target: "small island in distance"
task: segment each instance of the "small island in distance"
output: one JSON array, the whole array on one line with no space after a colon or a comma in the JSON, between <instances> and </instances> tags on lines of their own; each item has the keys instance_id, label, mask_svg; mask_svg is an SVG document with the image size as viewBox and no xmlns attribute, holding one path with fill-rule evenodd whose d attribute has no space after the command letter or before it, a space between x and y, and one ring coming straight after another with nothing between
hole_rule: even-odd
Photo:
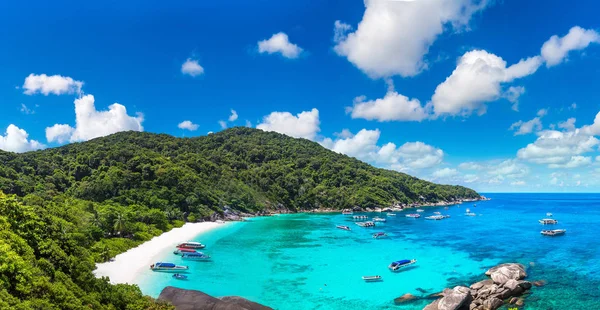
<instances>
[{"instance_id":1,"label":"small island in distance","mask_svg":"<svg viewBox=\"0 0 600 310\"><path fill-rule=\"evenodd\" d=\"M225 208L246 214L260 215L272 212L299 212L320 210L367 209L442 203L448 204L483 199L478 193L462 186L438 185L399 172L375 168L356 159L330 151L314 142L256 129L237 127L206 136L194 138L176 138L168 135L136 132L123 132L85 142L20 154L0 151L0 225L3 236L0 245L3 259L0 281L0 308L5 309L79 309L90 305L95 309L168 309L172 307L144 296L135 285L110 285L106 279L96 279L92 273L96 263L105 261L164 232L188 222L221 219Z\"/></svg>"}]
</instances>

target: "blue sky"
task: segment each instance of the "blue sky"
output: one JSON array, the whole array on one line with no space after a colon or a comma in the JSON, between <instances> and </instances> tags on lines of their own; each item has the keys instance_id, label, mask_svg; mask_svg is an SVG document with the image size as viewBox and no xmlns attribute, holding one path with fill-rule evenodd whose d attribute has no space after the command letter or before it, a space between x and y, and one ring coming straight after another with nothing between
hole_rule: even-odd
<instances>
[{"instance_id":1,"label":"blue sky","mask_svg":"<svg viewBox=\"0 0 600 310\"><path fill-rule=\"evenodd\" d=\"M3 43L0 53L0 149L19 152L77 142L124 130L140 130L189 137L220 131L225 126L250 126L310 139L338 152L353 156L380 167L397 170L436 182L465 185L481 191L592 192L599 191L600 157L600 118L594 122L600 108L600 27L596 13L600 7L596 1L579 1L576 6L564 1L413 0L327 1L242 1L126 1L111 1L98 6L78 1L0 3L0 31Z\"/></svg>"}]
</instances>

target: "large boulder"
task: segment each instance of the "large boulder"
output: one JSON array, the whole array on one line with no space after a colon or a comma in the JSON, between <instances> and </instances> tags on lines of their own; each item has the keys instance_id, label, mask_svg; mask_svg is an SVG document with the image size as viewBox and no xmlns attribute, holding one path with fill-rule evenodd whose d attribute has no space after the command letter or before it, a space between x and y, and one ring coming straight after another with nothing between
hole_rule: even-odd
<instances>
[{"instance_id":1,"label":"large boulder","mask_svg":"<svg viewBox=\"0 0 600 310\"><path fill-rule=\"evenodd\" d=\"M527 275L525 268L522 264L511 263L509 264L502 264L495 267L489 269L485 274L491 277L494 282L498 284L503 284L509 280L512 279L516 280L520 280L524 279Z\"/></svg>"},{"instance_id":2,"label":"large boulder","mask_svg":"<svg viewBox=\"0 0 600 310\"><path fill-rule=\"evenodd\" d=\"M493 281L489 279L485 279L487 280L480 281L475 283L470 286L471 289L478 290L485 286L487 286L493 284Z\"/></svg>"},{"instance_id":3,"label":"large boulder","mask_svg":"<svg viewBox=\"0 0 600 310\"><path fill-rule=\"evenodd\" d=\"M441 310L454 310L458 309L467 304L471 302L472 298L469 288L461 286L458 286L453 289L444 291L444 297L439 300L438 309Z\"/></svg>"},{"instance_id":4,"label":"large boulder","mask_svg":"<svg viewBox=\"0 0 600 310\"><path fill-rule=\"evenodd\" d=\"M417 299L417 297L411 294L407 293L408 294L405 294L400 297L394 299L394 303L397 304L402 304L408 302L413 301Z\"/></svg>"},{"instance_id":5,"label":"large boulder","mask_svg":"<svg viewBox=\"0 0 600 310\"><path fill-rule=\"evenodd\" d=\"M163 289L158 298L159 300L168 302L175 306L175 310L273 310L271 308L255 303L240 297L225 297L221 299L216 298L199 291L193 290L186 290L168 286Z\"/></svg>"},{"instance_id":6,"label":"large boulder","mask_svg":"<svg viewBox=\"0 0 600 310\"><path fill-rule=\"evenodd\" d=\"M499 308L503 305L503 301L501 299L494 297L484 300L483 305L483 309L486 310L495 310Z\"/></svg>"}]
</instances>

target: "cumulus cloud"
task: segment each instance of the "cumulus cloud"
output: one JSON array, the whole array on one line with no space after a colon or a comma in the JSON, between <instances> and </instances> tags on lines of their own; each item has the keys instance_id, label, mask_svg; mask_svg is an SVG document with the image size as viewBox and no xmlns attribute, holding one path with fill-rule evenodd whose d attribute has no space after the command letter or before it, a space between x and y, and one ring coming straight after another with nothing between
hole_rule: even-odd
<instances>
[{"instance_id":1,"label":"cumulus cloud","mask_svg":"<svg viewBox=\"0 0 600 310\"><path fill-rule=\"evenodd\" d=\"M315 107L310 111L305 111L295 115L288 112L274 112L264 117L261 123L256 126L256 128L267 131L273 131L299 138L305 138L311 140L315 140L317 134L320 130L319 112Z\"/></svg>"},{"instance_id":2,"label":"cumulus cloud","mask_svg":"<svg viewBox=\"0 0 600 310\"><path fill-rule=\"evenodd\" d=\"M382 146L378 145L380 134L379 129L373 130L362 129L356 135L347 130L342 131L335 140L329 138L323 139L320 143L324 146L336 152L348 155L359 159L368 162L391 169L403 171L410 170L431 168L441 163L445 153L440 149L419 141L415 142L408 142L398 147L393 143L388 143Z\"/></svg>"},{"instance_id":3,"label":"cumulus cloud","mask_svg":"<svg viewBox=\"0 0 600 310\"><path fill-rule=\"evenodd\" d=\"M432 173L432 177L435 179L446 179L458 175L459 173L456 169L448 168L444 168L435 171Z\"/></svg>"},{"instance_id":4,"label":"cumulus cloud","mask_svg":"<svg viewBox=\"0 0 600 310\"><path fill-rule=\"evenodd\" d=\"M458 165L458 168L462 170L479 170L483 169L483 165L473 162L466 162Z\"/></svg>"},{"instance_id":5,"label":"cumulus cloud","mask_svg":"<svg viewBox=\"0 0 600 310\"><path fill-rule=\"evenodd\" d=\"M587 30L577 26L571 28L566 36L560 37L556 35L552 36L549 40L544 43L541 50L541 55L546 62L546 66L549 67L562 63L571 51L581 50L593 43L600 43L600 36L595 30Z\"/></svg>"},{"instance_id":6,"label":"cumulus cloud","mask_svg":"<svg viewBox=\"0 0 600 310\"><path fill-rule=\"evenodd\" d=\"M460 115L467 116L474 112L484 114L487 109L485 103L499 99L503 93L501 85L534 73L542 65L542 60L539 56L523 59L519 62L508 67L506 62L500 57L483 50L474 50L464 54L459 60L457 66L450 76L442 83L437 86L431 101L436 115ZM508 96L514 96L519 90L513 88Z\"/></svg>"},{"instance_id":7,"label":"cumulus cloud","mask_svg":"<svg viewBox=\"0 0 600 310\"><path fill-rule=\"evenodd\" d=\"M365 4L365 12L355 31L350 33L351 26L339 21L335 21L334 30L335 52L339 55L344 57L362 71L373 78L387 77L395 75L408 76L414 76L426 68L428 63L423 59L438 36L448 29L460 30L465 29L472 15L486 7L488 1L455 0L427 1L389 1L367 0Z\"/></svg>"},{"instance_id":8,"label":"cumulus cloud","mask_svg":"<svg viewBox=\"0 0 600 310\"><path fill-rule=\"evenodd\" d=\"M287 34L281 32L274 34L271 38L264 40L258 42L258 49L259 53L269 53L267 54L279 53L286 58L293 59L298 58L301 53L304 50L297 45L290 42Z\"/></svg>"},{"instance_id":9,"label":"cumulus cloud","mask_svg":"<svg viewBox=\"0 0 600 310\"><path fill-rule=\"evenodd\" d=\"M575 130L576 127L575 126L576 118L570 118L566 120L566 121L558 123L558 127L568 131L572 131Z\"/></svg>"},{"instance_id":10,"label":"cumulus cloud","mask_svg":"<svg viewBox=\"0 0 600 310\"><path fill-rule=\"evenodd\" d=\"M511 182L511 185L515 186L519 186L526 185L526 182L522 180L517 180L519 181L515 181Z\"/></svg>"},{"instance_id":11,"label":"cumulus cloud","mask_svg":"<svg viewBox=\"0 0 600 310\"><path fill-rule=\"evenodd\" d=\"M490 165L488 169L488 174L495 176L501 176L502 178L506 177L511 178L519 178L528 175L530 171L529 167L522 163L514 159L510 159L502 161L498 164Z\"/></svg>"},{"instance_id":12,"label":"cumulus cloud","mask_svg":"<svg viewBox=\"0 0 600 310\"><path fill-rule=\"evenodd\" d=\"M511 86L504 92L503 97L513 104L511 108L512 110L517 111L519 110L519 99L521 95L525 93L525 88L521 86Z\"/></svg>"},{"instance_id":13,"label":"cumulus cloud","mask_svg":"<svg viewBox=\"0 0 600 310\"><path fill-rule=\"evenodd\" d=\"M227 127L227 122L223 120L218 121L219 124L222 129L226 129Z\"/></svg>"},{"instance_id":14,"label":"cumulus cloud","mask_svg":"<svg viewBox=\"0 0 600 310\"><path fill-rule=\"evenodd\" d=\"M237 120L238 119L238 115L236 111L232 109L231 110L231 114L228 119L229 122L232 122Z\"/></svg>"},{"instance_id":15,"label":"cumulus cloud","mask_svg":"<svg viewBox=\"0 0 600 310\"><path fill-rule=\"evenodd\" d=\"M550 163L549 168L575 168L590 165L592 162L592 157L590 156L583 156L577 155L579 156L572 156L566 163L560 164L551 164Z\"/></svg>"},{"instance_id":16,"label":"cumulus cloud","mask_svg":"<svg viewBox=\"0 0 600 310\"><path fill-rule=\"evenodd\" d=\"M36 75L32 73L26 78L22 87L24 89L24 93L28 95L33 95L39 93L45 95L53 94L56 95L80 93L83 85L83 81L77 81L72 78L59 75L55 75L49 76L45 74Z\"/></svg>"},{"instance_id":17,"label":"cumulus cloud","mask_svg":"<svg viewBox=\"0 0 600 310\"><path fill-rule=\"evenodd\" d=\"M595 117L593 124L584 126L581 129L581 130L584 134L593 135L600 135L600 112L598 112Z\"/></svg>"},{"instance_id":18,"label":"cumulus cloud","mask_svg":"<svg viewBox=\"0 0 600 310\"><path fill-rule=\"evenodd\" d=\"M522 135L531 133L535 131L540 131L542 128L541 118L547 114L547 109L540 109L537 114L538 116L528 121L522 121L520 120L514 123L510 126L509 130L515 130L514 135Z\"/></svg>"},{"instance_id":19,"label":"cumulus cloud","mask_svg":"<svg viewBox=\"0 0 600 310\"><path fill-rule=\"evenodd\" d=\"M182 74L187 75L189 75L193 77L204 74L204 68L199 64L198 60L192 59L193 58L189 58L182 64L181 69Z\"/></svg>"},{"instance_id":20,"label":"cumulus cloud","mask_svg":"<svg viewBox=\"0 0 600 310\"><path fill-rule=\"evenodd\" d=\"M142 123L143 121L143 115L139 114L136 117L127 115L126 107L118 103L111 104L106 111L96 111L94 95L86 95L75 100L75 127L63 124L57 124L51 127L46 128L46 135L49 142L53 142L68 141L72 142L85 141L95 138L112 134L117 132L130 130L137 131L143 131Z\"/></svg>"},{"instance_id":21,"label":"cumulus cloud","mask_svg":"<svg viewBox=\"0 0 600 310\"><path fill-rule=\"evenodd\" d=\"M185 120L178 124L178 128L191 131L195 131L199 128L199 124L195 124L189 120Z\"/></svg>"},{"instance_id":22,"label":"cumulus cloud","mask_svg":"<svg viewBox=\"0 0 600 310\"><path fill-rule=\"evenodd\" d=\"M5 151L18 153L36 150L44 148L46 146L35 140L28 139L29 134L24 130L12 124L10 124L4 133L4 135L0 134L0 149Z\"/></svg>"},{"instance_id":23,"label":"cumulus cloud","mask_svg":"<svg viewBox=\"0 0 600 310\"><path fill-rule=\"evenodd\" d=\"M524 160L540 164L566 164L571 160L573 156L579 155L593 151L600 141L594 137L583 133L583 130L577 130L565 132L553 130L546 130L538 132L538 137L536 141L527 145L525 148L518 150L517 157Z\"/></svg>"},{"instance_id":24,"label":"cumulus cloud","mask_svg":"<svg viewBox=\"0 0 600 310\"><path fill-rule=\"evenodd\" d=\"M384 98L381 98L373 100L365 101L365 95L355 98L353 107L347 108L347 112L349 112L354 119L360 118L370 120L376 120L381 122L392 121L420 121L429 117L427 110L423 107L418 99L411 99L398 93L391 86Z\"/></svg>"}]
</instances>

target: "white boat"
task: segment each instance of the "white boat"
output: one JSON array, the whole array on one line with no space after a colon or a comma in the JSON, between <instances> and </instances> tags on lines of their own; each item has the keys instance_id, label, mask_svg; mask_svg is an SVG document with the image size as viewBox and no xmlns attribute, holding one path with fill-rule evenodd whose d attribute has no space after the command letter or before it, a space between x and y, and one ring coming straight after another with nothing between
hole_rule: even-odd
<instances>
[{"instance_id":1,"label":"white boat","mask_svg":"<svg viewBox=\"0 0 600 310\"><path fill-rule=\"evenodd\" d=\"M386 222L386 219L385 218L375 217L371 220L374 222Z\"/></svg>"},{"instance_id":2,"label":"white boat","mask_svg":"<svg viewBox=\"0 0 600 310\"><path fill-rule=\"evenodd\" d=\"M466 213L470 213L471 212L469 208L467 208L466 211Z\"/></svg>"},{"instance_id":3,"label":"white boat","mask_svg":"<svg viewBox=\"0 0 600 310\"><path fill-rule=\"evenodd\" d=\"M350 231L351 229L350 227L342 225L337 225L335 226L339 229Z\"/></svg>"},{"instance_id":4,"label":"white boat","mask_svg":"<svg viewBox=\"0 0 600 310\"><path fill-rule=\"evenodd\" d=\"M562 235L566 233L566 229L557 229L555 230L542 230L541 233L542 235L549 236L555 236Z\"/></svg>"},{"instance_id":5,"label":"white boat","mask_svg":"<svg viewBox=\"0 0 600 310\"><path fill-rule=\"evenodd\" d=\"M443 215L435 215L431 216L425 217L425 219L430 220L441 220L445 218Z\"/></svg>"},{"instance_id":6,"label":"white boat","mask_svg":"<svg viewBox=\"0 0 600 310\"><path fill-rule=\"evenodd\" d=\"M209 255L199 252L195 253L186 253L182 254L182 259L191 260L209 260L211 257Z\"/></svg>"},{"instance_id":7,"label":"white boat","mask_svg":"<svg viewBox=\"0 0 600 310\"><path fill-rule=\"evenodd\" d=\"M356 224L362 227L374 227L375 225L375 223L370 221L365 221L367 222L357 222Z\"/></svg>"},{"instance_id":8,"label":"white boat","mask_svg":"<svg viewBox=\"0 0 600 310\"><path fill-rule=\"evenodd\" d=\"M396 214L394 213L388 213L385 215L390 216L396 216Z\"/></svg>"},{"instance_id":9,"label":"white boat","mask_svg":"<svg viewBox=\"0 0 600 310\"><path fill-rule=\"evenodd\" d=\"M392 271L397 271L404 267L406 267L413 264L417 262L416 258L411 260L402 260L393 262L387 267Z\"/></svg>"},{"instance_id":10,"label":"white boat","mask_svg":"<svg viewBox=\"0 0 600 310\"><path fill-rule=\"evenodd\" d=\"M158 271L175 272L179 272L184 271L189 269L189 267L187 266L182 266L176 265L173 263L158 262L150 266L151 271Z\"/></svg>"},{"instance_id":11,"label":"white boat","mask_svg":"<svg viewBox=\"0 0 600 310\"><path fill-rule=\"evenodd\" d=\"M206 246L198 242L193 242L187 241L189 242L183 242L179 244L176 246L177 248L190 249L202 249L206 247Z\"/></svg>"},{"instance_id":12,"label":"white boat","mask_svg":"<svg viewBox=\"0 0 600 310\"><path fill-rule=\"evenodd\" d=\"M196 253L198 252L194 249L178 248L172 253L178 255L183 255L185 253Z\"/></svg>"},{"instance_id":13,"label":"white boat","mask_svg":"<svg viewBox=\"0 0 600 310\"><path fill-rule=\"evenodd\" d=\"M417 209L416 212L423 212L426 210L421 209Z\"/></svg>"},{"instance_id":14,"label":"white boat","mask_svg":"<svg viewBox=\"0 0 600 310\"><path fill-rule=\"evenodd\" d=\"M441 212L437 211L435 212L434 213L434 214L439 215L441 215Z\"/></svg>"},{"instance_id":15,"label":"white boat","mask_svg":"<svg viewBox=\"0 0 600 310\"><path fill-rule=\"evenodd\" d=\"M353 211L349 209L344 209L342 212L343 215L352 215L353 213Z\"/></svg>"},{"instance_id":16,"label":"white boat","mask_svg":"<svg viewBox=\"0 0 600 310\"><path fill-rule=\"evenodd\" d=\"M545 216L552 217L553 215L553 214L549 212L545 214L547 215Z\"/></svg>"},{"instance_id":17,"label":"white boat","mask_svg":"<svg viewBox=\"0 0 600 310\"><path fill-rule=\"evenodd\" d=\"M382 279L382 277L378 275L374 276L362 276L362 279L367 282L374 282L381 281Z\"/></svg>"},{"instance_id":18,"label":"white boat","mask_svg":"<svg viewBox=\"0 0 600 310\"><path fill-rule=\"evenodd\" d=\"M357 215L353 216L353 219L356 220L361 220L368 219L368 216L364 215Z\"/></svg>"},{"instance_id":19,"label":"white boat","mask_svg":"<svg viewBox=\"0 0 600 310\"><path fill-rule=\"evenodd\" d=\"M405 217L414 218L419 218L420 216L420 214L408 214L406 215L405 216Z\"/></svg>"},{"instance_id":20,"label":"white boat","mask_svg":"<svg viewBox=\"0 0 600 310\"><path fill-rule=\"evenodd\" d=\"M549 224L558 224L558 221L554 219L550 219L549 218L545 219L539 220L539 223L542 224L546 225Z\"/></svg>"},{"instance_id":21,"label":"white boat","mask_svg":"<svg viewBox=\"0 0 600 310\"><path fill-rule=\"evenodd\" d=\"M476 214L474 213L468 212L470 213L465 213L466 216L476 216Z\"/></svg>"}]
</instances>

